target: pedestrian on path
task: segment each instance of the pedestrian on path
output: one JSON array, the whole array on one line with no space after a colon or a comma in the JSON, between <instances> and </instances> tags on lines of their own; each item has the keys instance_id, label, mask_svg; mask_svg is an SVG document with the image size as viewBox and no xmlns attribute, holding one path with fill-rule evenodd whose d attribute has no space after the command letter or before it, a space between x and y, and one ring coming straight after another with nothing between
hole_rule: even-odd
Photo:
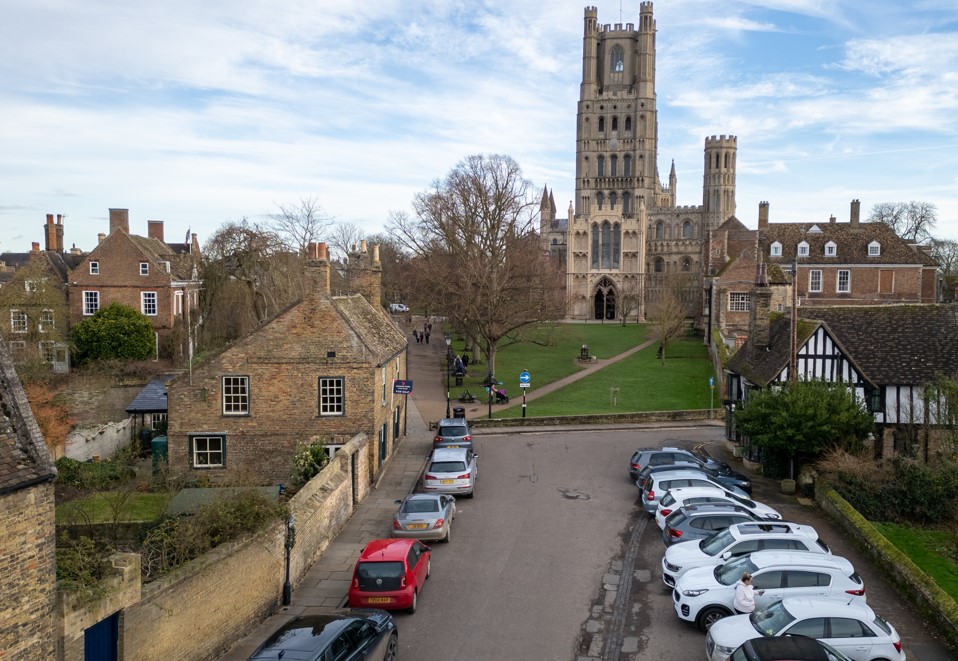
<instances>
[{"instance_id":1,"label":"pedestrian on path","mask_svg":"<svg viewBox=\"0 0 958 661\"><path fill-rule=\"evenodd\" d=\"M733 602L733 606L738 614L751 614L755 609L755 604L754 595L756 594L752 585L752 577L748 572L744 572L739 582L736 583L735 590L735 594ZM757 594L762 595L765 591L758 591Z\"/></svg>"}]
</instances>

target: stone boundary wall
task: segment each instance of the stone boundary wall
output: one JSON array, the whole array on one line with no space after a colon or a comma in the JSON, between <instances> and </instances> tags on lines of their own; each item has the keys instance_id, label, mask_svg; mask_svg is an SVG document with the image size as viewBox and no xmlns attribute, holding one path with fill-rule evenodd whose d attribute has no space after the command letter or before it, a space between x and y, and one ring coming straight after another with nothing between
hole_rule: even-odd
<instances>
[{"instance_id":1,"label":"stone boundary wall","mask_svg":"<svg viewBox=\"0 0 958 661\"><path fill-rule=\"evenodd\" d=\"M202 661L216 658L280 606L285 576L285 522L277 522L268 529L250 537L221 546L142 588L142 600L123 611L120 645L127 650L136 650L137 661ZM337 452L333 461L290 499L289 508L295 522L296 537L290 560L291 582L295 585L300 582L315 559L322 554L353 513L355 504L368 493L368 437L364 434L355 437ZM354 460L357 472L356 478L350 474ZM359 493L354 495L354 483L360 487Z\"/></svg>"},{"instance_id":2,"label":"stone boundary wall","mask_svg":"<svg viewBox=\"0 0 958 661\"><path fill-rule=\"evenodd\" d=\"M953 648L958 648L958 604L904 554L894 546L868 521L832 488L820 485L816 490L816 501L819 507L841 526L887 577L921 613L930 618L938 630Z\"/></svg>"},{"instance_id":3,"label":"stone boundary wall","mask_svg":"<svg viewBox=\"0 0 958 661\"><path fill-rule=\"evenodd\" d=\"M698 410L669 411L636 412L609 414L599 414L585 415L490 419L483 417L475 417L468 420L474 428L514 427L530 427L601 424L644 423L679 421L724 420L724 409L720 406L712 411L712 419L708 409ZM433 428L436 423L430 423Z\"/></svg>"}]
</instances>

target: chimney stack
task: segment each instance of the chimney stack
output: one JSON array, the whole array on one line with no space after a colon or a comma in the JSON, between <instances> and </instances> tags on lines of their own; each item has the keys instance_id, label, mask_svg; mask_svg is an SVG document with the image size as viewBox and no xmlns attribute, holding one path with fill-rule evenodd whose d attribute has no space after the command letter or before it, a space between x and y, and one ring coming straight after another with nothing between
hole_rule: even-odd
<instances>
[{"instance_id":1,"label":"chimney stack","mask_svg":"<svg viewBox=\"0 0 958 661\"><path fill-rule=\"evenodd\" d=\"M97 238L98 236L98 244L103 242L102 241L106 238L106 234L102 233L98 233Z\"/></svg>"},{"instance_id":2,"label":"chimney stack","mask_svg":"<svg viewBox=\"0 0 958 661\"><path fill-rule=\"evenodd\" d=\"M32 242L32 245L31 254L39 254L40 250L40 243L38 242Z\"/></svg>"},{"instance_id":3,"label":"chimney stack","mask_svg":"<svg viewBox=\"0 0 958 661\"><path fill-rule=\"evenodd\" d=\"M112 234L117 229L122 229L127 233L129 233L129 218L128 209L115 209L111 208L109 211L109 233Z\"/></svg>"},{"instance_id":4,"label":"chimney stack","mask_svg":"<svg viewBox=\"0 0 958 661\"><path fill-rule=\"evenodd\" d=\"M64 237L63 214L57 214L56 227L56 251L63 253L65 248L63 239Z\"/></svg>"},{"instance_id":5,"label":"chimney stack","mask_svg":"<svg viewBox=\"0 0 958 661\"><path fill-rule=\"evenodd\" d=\"M164 241L164 222L161 220L148 220L148 237L151 238L156 239L162 242Z\"/></svg>"},{"instance_id":6,"label":"chimney stack","mask_svg":"<svg viewBox=\"0 0 958 661\"><path fill-rule=\"evenodd\" d=\"M767 229L769 217L769 201L761 201L759 205L758 230Z\"/></svg>"},{"instance_id":7,"label":"chimney stack","mask_svg":"<svg viewBox=\"0 0 958 661\"><path fill-rule=\"evenodd\" d=\"M325 243L314 243L310 242L307 247L306 275L308 288L307 293L315 292L319 294L328 296L330 293L330 268Z\"/></svg>"},{"instance_id":8,"label":"chimney stack","mask_svg":"<svg viewBox=\"0 0 958 661\"><path fill-rule=\"evenodd\" d=\"M57 227L54 223L54 214L47 213L46 216L46 223L44 227L45 249L47 251L57 251L56 228Z\"/></svg>"},{"instance_id":9,"label":"chimney stack","mask_svg":"<svg viewBox=\"0 0 958 661\"><path fill-rule=\"evenodd\" d=\"M852 228L856 229L859 227L860 213L860 202L858 199L854 199L851 201L850 212L850 223Z\"/></svg>"},{"instance_id":10,"label":"chimney stack","mask_svg":"<svg viewBox=\"0 0 958 661\"><path fill-rule=\"evenodd\" d=\"M829 223L833 225L836 221L836 217L833 215L831 215L829 219Z\"/></svg>"}]
</instances>

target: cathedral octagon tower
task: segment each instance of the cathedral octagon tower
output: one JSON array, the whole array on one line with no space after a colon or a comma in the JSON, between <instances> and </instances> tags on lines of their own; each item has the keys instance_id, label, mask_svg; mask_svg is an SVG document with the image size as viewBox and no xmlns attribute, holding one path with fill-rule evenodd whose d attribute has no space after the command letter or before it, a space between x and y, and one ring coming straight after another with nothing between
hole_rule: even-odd
<instances>
[{"instance_id":1,"label":"cathedral octagon tower","mask_svg":"<svg viewBox=\"0 0 958 661\"><path fill-rule=\"evenodd\" d=\"M658 151L658 119L655 88L656 27L651 2L642 2L638 24L599 24L596 7L585 7L582 79L577 111L575 198L565 223L555 218L551 193L543 192L543 211L551 213L548 234L551 254L564 254L569 319L644 319L647 305L674 274L685 274L689 282L701 280L702 249L708 230L721 224L735 210L735 136L724 136L707 138L702 206L676 206L677 179L673 162L667 187L660 183L657 165Z\"/></svg>"}]
</instances>

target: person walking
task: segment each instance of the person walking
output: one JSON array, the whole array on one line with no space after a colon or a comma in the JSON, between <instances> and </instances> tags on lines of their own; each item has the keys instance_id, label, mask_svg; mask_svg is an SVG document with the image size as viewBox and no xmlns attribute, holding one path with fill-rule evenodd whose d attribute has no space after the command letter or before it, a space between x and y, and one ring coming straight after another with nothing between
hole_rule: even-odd
<instances>
[{"instance_id":1,"label":"person walking","mask_svg":"<svg viewBox=\"0 0 958 661\"><path fill-rule=\"evenodd\" d=\"M738 614L749 614L755 611L755 602L754 597L756 593L752 585L752 577L748 572L744 572L740 580L735 586L735 594L733 602L733 606ZM765 591L758 591L757 594L762 595Z\"/></svg>"}]
</instances>

